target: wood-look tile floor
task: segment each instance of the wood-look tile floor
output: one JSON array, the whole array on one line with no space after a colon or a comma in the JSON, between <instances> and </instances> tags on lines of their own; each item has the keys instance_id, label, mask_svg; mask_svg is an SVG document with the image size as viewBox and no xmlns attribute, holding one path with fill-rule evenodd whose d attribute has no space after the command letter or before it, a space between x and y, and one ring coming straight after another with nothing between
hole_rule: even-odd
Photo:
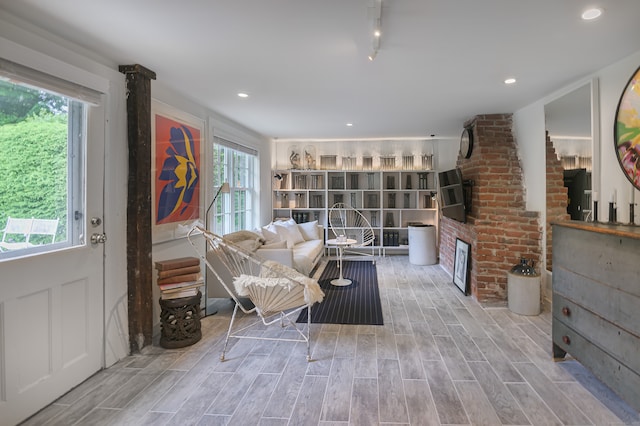
<instances>
[{"instance_id":1,"label":"wood-look tile floor","mask_svg":"<svg viewBox=\"0 0 640 426\"><path fill-rule=\"evenodd\" d=\"M553 362L550 352L551 317L548 311L534 317L514 315L505 307L483 307L452 285L450 276L439 266L410 266L407 255L380 258L377 263L385 326L312 325L312 362L307 363L304 344L268 341L232 340L225 363L218 360L232 306L227 300L219 300L219 313L202 319L203 339L190 347L168 351L154 345L98 373L25 422L24 425L377 425L640 425L640 415L575 361ZM283 333L279 328L264 333Z\"/></svg>"}]
</instances>

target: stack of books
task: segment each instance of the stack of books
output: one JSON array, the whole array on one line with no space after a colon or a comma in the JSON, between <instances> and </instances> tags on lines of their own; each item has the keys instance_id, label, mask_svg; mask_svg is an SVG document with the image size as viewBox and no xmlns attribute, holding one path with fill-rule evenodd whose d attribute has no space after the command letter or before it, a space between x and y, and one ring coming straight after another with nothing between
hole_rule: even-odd
<instances>
[{"instance_id":1,"label":"stack of books","mask_svg":"<svg viewBox=\"0 0 640 426\"><path fill-rule=\"evenodd\" d=\"M194 296L198 295L199 287L203 285L203 281L200 266L200 260L196 257L184 257L155 262L155 266L158 272L157 281L161 294L163 300Z\"/></svg>"}]
</instances>

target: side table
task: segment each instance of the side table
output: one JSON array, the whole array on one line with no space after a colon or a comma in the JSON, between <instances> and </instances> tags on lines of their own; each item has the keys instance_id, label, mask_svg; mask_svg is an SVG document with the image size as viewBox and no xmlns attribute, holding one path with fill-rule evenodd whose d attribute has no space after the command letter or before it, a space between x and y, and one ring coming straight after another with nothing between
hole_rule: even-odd
<instances>
[{"instance_id":1,"label":"side table","mask_svg":"<svg viewBox=\"0 0 640 426\"><path fill-rule=\"evenodd\" d=\"M353 283L351 280L343 277L343 253L345 248L357 243L357 240L353 239L337 240L339 239L328 239L326 242L327 245L336 246L338 251L338 258L339 278L331 281L331 284L335 286L347 286Z\"/></svg>"},{"instance_id":2,"label":"side table","mask_svg":"<svg viewBox=\"0 0 640 426\"><path fill-rule=\"evenodd\" d=\"M201 291L194 296L172 299L160 299L161 315L161 332L160 345L165 348L171 349L180 348L191 345L199 341L202 337L201 328L201 311L200 307L201 297Z\"/></svg>"}]
</instances>

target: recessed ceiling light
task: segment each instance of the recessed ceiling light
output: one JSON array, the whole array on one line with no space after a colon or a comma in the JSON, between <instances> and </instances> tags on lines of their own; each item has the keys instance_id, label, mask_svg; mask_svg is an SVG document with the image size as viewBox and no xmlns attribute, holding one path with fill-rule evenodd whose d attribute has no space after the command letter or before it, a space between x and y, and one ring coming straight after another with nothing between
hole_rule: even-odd
<instances>
[{"instance_id":1,"label":"recessed ceiling light","mask_svg":"<svg viewBox=\"0 0 640 426\"><path fill-rule=\"evenodd\" d=\"M511 77L512 78L508 78L504 80L504 83L508 85L514 84L516 83L516 79Z\"/></svg>"},{"instance_id":2,"label":"recessed ceiling light","mask_svg":"<svg viewBox=\"0 0 640 426\"><path fill-rule=\"evenodd\" d=\"M239 92L237 95L238 97L243 98L248 98L249 96L248 94L243 92Z\"/></svg>"},{"instance_id":3,"label":"recessed ceiling light","mask_svg":"<svg viewBox=\"0 0 640 426\"><path fill-rule=\"evenodd\" d=\"M351 127L353 126L353 123L346 123L346 126Z\"/></svg>"},{"instance_id":4,"label":"recessed ceiling light","mask_svg":"<svg viewBox=\"0 0 640 426\"><path fill-rule=\"evenodd\" d=\"M589 21L597 18L600 17L603 11L599 8L592 8L584 11L581 16L583 20Z\"/></svg>"}]
</instances>

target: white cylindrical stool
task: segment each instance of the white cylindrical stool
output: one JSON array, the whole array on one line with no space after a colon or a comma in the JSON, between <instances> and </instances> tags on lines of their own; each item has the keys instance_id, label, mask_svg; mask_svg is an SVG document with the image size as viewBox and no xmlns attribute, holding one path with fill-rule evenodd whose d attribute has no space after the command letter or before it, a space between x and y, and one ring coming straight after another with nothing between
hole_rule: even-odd
<instances>
[{"instance_id":1,"label":"white cylindrical stool","mask_svg":"<svg viewBox=\"0 0 640 426\"><path fill-rule=\"evenodd\" d=\"M409 260L411 264L418 265L432 265L437 263L436 242L436 231L434 225L420 225L412 225L408 226L409 247Z\"/></svg>"},{"instance_id":2,"label":"white cylindrical stool","mask_svg":"<svg viewBox=\"0 0 640 426\"><path fill-rule=\"evenodd\" d=\"M517 314L524 315L536 315L540 314L540 292L541 282L540 277L532 266L528 265L527 260L523 258L519 264L515 266L508 272L507 283L507 288L508 306L511 311Z\"/></svg>"}]
</instances>

